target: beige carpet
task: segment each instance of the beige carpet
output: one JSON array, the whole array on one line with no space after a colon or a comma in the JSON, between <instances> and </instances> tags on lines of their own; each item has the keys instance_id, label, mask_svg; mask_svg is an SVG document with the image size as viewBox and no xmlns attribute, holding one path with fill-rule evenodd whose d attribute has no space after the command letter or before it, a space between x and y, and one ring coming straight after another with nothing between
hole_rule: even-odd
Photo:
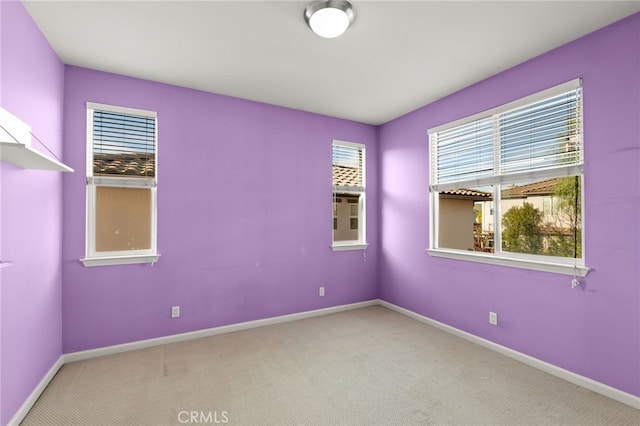
<instances>
[{"instance_id":1,"label":"beige carpet","mask_svg":"<svg viewBox=\"0 0 640 426\"><path fill-rule=\"evenodd\" d=\"M199 424L257 425L535 425L640 425L640 411L569 383L384 308L377 306L351 311L68 364L61 369L25 419L22 425L166 425Z\"/></svg>"}]
</instances>

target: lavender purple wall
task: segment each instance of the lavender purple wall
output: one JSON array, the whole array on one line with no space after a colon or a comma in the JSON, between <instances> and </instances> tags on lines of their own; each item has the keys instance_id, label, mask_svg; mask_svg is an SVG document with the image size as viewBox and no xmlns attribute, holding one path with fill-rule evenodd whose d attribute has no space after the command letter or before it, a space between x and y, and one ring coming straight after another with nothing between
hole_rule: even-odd
<instances>
[{"instance_id":1,"label":"lavender purple wall","mask_svg":"<svg viewBox=\"0 0 640 426\"><path fill-rule=\"evenodd\" d=\"M372 299L377 296L377 129L371 126L183 88L68 66L65 73L65 161L79 172L64 177L63 324L63 348L66 353ZM158 247L161 257L156 265L85 267L79 262L85 251L85 213L86 101L158 111ZM331 145L334 138L367 145L369 249L364 251L331 252ZM181 318L170 319L170 306L181 305ZM318 287L326 286L326 297L318 297Z\"/></svg>"},{"instance_id":2,"label":"lavender purple wall","mask_svg":"<svg viewBox=\"0 0 640 426\"><path fill-rule=\"evenodd\" d=\"M1 1L2 38L0 72L0 103L33 126L34 132L77 171L73 174L27 171L0 162L1 208L0 260L14 260L13 266L0 268L0 422L5 425L62 353L70 352L380 297L435 319L639 396L638 374L640 370L639 209L640 67L639 63L640 15L634 16L418 110L380 128L222 96L62 65L20 3ZM567 276L433 258L424 251L427 246L427 128L512 100L576 77L585 79L585 215L587 264L593 268L584 289L571 290ZM86 268L77 260L84 256L85 198L85 101L156 110L159 114L159 250L162 256L158 264ZM368 216L370 248L365 252L331 252L331 139L366 143L368 150ZM488 310L500 313L500 327L487 325ZM182 305L182 318L169 319L170 305ZM326 286L327 296L318 298L318 286Z\"/></svg>"},{"instance_id":3,"label":"lavender purple wall","mask_svg":"<svg viewBox=\"0 0 640 426\"><path fill-rule=\"evenodd\" d=\"M379 296L383 299L442 322L640 397L640 273L638 264L640 233L639 167L640 129L640 13L630 17L431 104L382 126L380 133L381 246ZM585 196L586 264L593 270L585 280L584 288L571 289L569 276L430 257L425 250L428 246L428 128L490 108L578 77L583 77L584 91ZM500 327L488 324L488 311L499 312Z\"/></svg>"},{"instance_id":4,"label":"lavender purple wall","mask_svg":"<svg viewBox=\"0 0 640 426\"><path fill-rule=\"evenodd\" d=\"M11 266L0 268L1 356L1 381L0 424L7 423L62 353L61 278L62 212L62 177L60 172L25 170L0 161L1 222L0 227L0 260L14 262ZM62 153L62 111L64 67L20 2L3 1L1 19L1 103L3 107L29 124L34 134L60 157ZM34 141L33 148L45 150Z\"/></svg>"}]
</instances>

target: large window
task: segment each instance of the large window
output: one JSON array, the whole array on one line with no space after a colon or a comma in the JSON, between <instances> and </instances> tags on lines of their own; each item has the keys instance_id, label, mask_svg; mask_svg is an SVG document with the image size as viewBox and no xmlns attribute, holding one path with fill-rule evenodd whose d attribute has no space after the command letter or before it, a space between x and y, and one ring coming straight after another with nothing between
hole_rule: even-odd
<instances>
[{"instance_id":1,"label":"large window","mask_svg":"<svg viewBox=\"0 0 640 426\"><path fill-rule=\"evenodd\" d=\"M497 108L429 130L430 140L430 235L430 253L434 255L582 275L588 271L584 266L582 212L583 190L582 88L579 79Z\"/></svg>"},{"instance_id":2,"label":"large window","mask_svg":"<svg viewBox=\"0 0 640 426\"><path fill-rule=\"evenodd\" d=\"M156 210L157 174L156 170L157 134L157 116L155 112L91 103L87 103L87 220L86 257L82 262L87 266L133 263L154 263L158 258L156 243Z\"/></svg>"},{"instance_id":3,"label":"large window","mask_svg":"<svg viewBox=\"0 0 640 426\"><path fill-rule=\"evenodd\" d=\"M363 144L339 141L333 141L332 157L333 193L332 199L333 205L333 241L332 248L335 250L366 249L365 214L365 148Z\"/></svg>"}]
</instances>

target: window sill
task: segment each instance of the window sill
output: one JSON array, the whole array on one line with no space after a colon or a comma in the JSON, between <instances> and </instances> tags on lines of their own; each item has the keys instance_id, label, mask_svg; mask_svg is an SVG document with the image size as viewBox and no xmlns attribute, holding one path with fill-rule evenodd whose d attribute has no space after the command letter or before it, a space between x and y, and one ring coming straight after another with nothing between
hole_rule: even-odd
<instances>
[{"instance_id":1,"label":"window sill","mask_svg":"<svg viewBox=\"0 0 640 426\"><path fill-rule=\"evenodd\" d=\"M439 249L426 249L430 256L433 256L475 262L502 266L541 271L569 275L573 276L586 277L590 270L588 267L566 263L549 262L525 259L520 259L496 256L497 255L487 255L470 252L469 253L460 251Z\"/></svg>"},{"instance_id":2,"label":"window sill","mask_svg":"<svg viewBox=\"0 0 640 426\"><path fill-rule=\"evenodd\" d=\"M367 248L369 244L363 243L355 243L351 244L333 244L330 248L334 251L340 251L359 250L363 250Z\"/></svg>"},{"instance_id":3,"label":"window sill","mask_svg":"<svg viewBox=\"0 0 640 426\"><path fill-rule=\"evenodd\" d=\"M152 265L157 262L160 256L159 254L148 254L144 255L111 256L85 258L79 260L83 263L85 267L104 266L114 265L137 264L150 263Z\"/></svg>"}]
</instances>

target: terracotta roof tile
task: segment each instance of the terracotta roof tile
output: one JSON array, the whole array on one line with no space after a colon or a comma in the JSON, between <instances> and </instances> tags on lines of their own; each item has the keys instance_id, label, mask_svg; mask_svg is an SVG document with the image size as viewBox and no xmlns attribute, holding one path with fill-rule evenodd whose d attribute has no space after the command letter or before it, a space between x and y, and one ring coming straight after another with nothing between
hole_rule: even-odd
<instances>
[{"instance_id":1,"label":"terracotta roof tile","mask_svg":"<svg viewBox=\"0 0 640 426\"><path fill-rule=\"evenodd\" d=\"M501 197L504 198L519 198L528 197L534 195L549 195L553 193L561 178L555 178L547 180L524 185L508 187L508 188L502 190Z\"/></svg>"},{"instance_id":2,"label":"terracotta roof tile","mask_svg":"<svg viewBox=\"0 0 640 426\"><path fill-rule=\"evenodd\" d=\"M153 177L155 173L155 160L153 156L141 154L131 153L129 154L95 154L93 164L93 172L95 176L104 175L116 175L147 177Z\"/></svg>"},{"instance_id":3,"label":"terracotta roof tile","mask_svg":"<svg viewBox=\"0 0 640 426\"><path fill-rule=\"evenodd\" d=\"M534 196L549 195L553 193L561 178L556 178L524 185L507 187L508 188L502 190L501 198L524 198ZM454 189L450 190L442 191L441 194L460 197L481 198L492 199L492 193L488 192L466 189Z\"/></svg>"},{"instance_id":4,"label":"terracotta roof tile","mask_svg":"<svg viewBox=\"0 0 640 426\"><path fill-rule=\"evenodd\" d=\"M491 199L494 195L490 192L473 190L465 189L453 189L440 192L443 194L459 196L465 197L484 198Z\"/></svg>"},{"instance_id":5,"label":"terracotta roof tile","mask_svg":"<svg viewBox=\"0 0 640 426\"><path fill-rule=\"evenodd\" d=\"M337 165L333 165L333 185L342 186L357 186L361 184L359 175L358 168L354 167L341 166Z\"/></svg>"}]
</instances>

